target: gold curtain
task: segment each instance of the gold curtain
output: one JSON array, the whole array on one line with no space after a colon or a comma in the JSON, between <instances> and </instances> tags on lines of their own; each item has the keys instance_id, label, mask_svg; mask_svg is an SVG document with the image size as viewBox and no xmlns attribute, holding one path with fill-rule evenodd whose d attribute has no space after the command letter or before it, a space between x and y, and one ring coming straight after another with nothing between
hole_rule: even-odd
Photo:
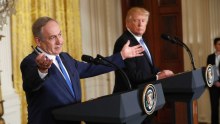
<instances>
[{"instance_id":1,"label":"gold curtain","mask_svg":"<svg viewBox=\"0 0 220 124\"><path fill-rule=\"evenodd\" d=\"M82 53L81 37L80 20L79 4L79 0L17 0L16 5L16 14L12 16L11 22L12 38L12 54L13 68L14 86L21 99L21 116L22 124L27 124L27 107L25 95L22 88L22 78L20 70L20 63L24 57L28 55L32 50L30 45L35 45L32 34L31 28L32 24L38 17L45 16L49 16L57 20L60 24L63 36L64 36L65 42L63 46L63 50L68 52L72 56L77 59L79 59Z\"/></svg>"}]
</instances>

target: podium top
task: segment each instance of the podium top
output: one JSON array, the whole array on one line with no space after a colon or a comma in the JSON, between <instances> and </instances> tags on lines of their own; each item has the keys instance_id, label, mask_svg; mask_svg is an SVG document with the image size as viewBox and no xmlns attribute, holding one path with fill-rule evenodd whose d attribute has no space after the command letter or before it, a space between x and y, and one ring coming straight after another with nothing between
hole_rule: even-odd
<instances>
[{"instance_id":1,"label":"podium top","mask_svg":"<svg viewBox=\"0 0 220 124\"><path fill-rule=\"evenodd\" d=\"M184 73L179 73L171 77L166 78L161 80L156 81L156 83L161 83L165 96L166 99L169 100L182 101L193 100L199 98L205 89L206 85L207 87L205 76L205 68L201 68L192 71L182 72ZM213 80L216 80L216 73L214 74L215 79Z\"/></svg>"},{"instance_id":2,"label":"podium top","mask_svg":"<svg viewBox=\"0 0 220 124\"><path fill-rule=\"evenodd\" d=\"M53 110L52 114L53 114L56 120L77 121L83 121L105 123L115 123L120 124L134 121L134 124L137 124L139 120L140 122L147 117L142 106L142 100L140 95L144 88L143 87L138 89L122 93L112 94L114 95L109 95L92 100L81 103L69 105ZM157 93L157 100L155 110L162 108L165 103L165 101L163 93L161 84L157 84L153 85L155 86Z\"/></svg>"}]
</instances>

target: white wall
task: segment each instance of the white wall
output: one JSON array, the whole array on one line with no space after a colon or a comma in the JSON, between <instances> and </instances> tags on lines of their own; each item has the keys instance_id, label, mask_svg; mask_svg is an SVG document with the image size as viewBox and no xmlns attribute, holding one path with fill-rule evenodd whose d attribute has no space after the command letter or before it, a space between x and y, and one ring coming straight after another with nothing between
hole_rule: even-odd
<instances>
[{"instance_id":1,"label":"white wall","mask_svg":"<svg viewBox=\"0 0 220 124\"><path fill-rule=\"evenodd\" d=\"M2 31L0 31L0 34L5 36L0 42L0 70L2 71L0 74L1 78L0 79L1 83L2 95L4 101L3 106L4 104L4 112L3 119L5 120L6 124L18 124L21 122L20 105L20 100L18 96L19 95L15 93L15 89L13 88L12 75L12 62L11 57L12 59L11 48L11 40L10 35L11 37L10 29L10 25L8 25L4 27ZM8 24L10 24L9 18L8 20Z\"/></svg>"}]
</instances>

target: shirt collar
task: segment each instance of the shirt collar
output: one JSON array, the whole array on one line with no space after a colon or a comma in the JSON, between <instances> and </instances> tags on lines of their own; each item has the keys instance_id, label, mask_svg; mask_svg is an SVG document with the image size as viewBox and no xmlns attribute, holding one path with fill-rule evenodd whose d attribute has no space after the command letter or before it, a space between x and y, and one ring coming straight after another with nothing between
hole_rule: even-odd
<instances>
[{"instance_id":1,"label":"shirt collar","mask_svg":"<svg viewBox=\"0 0 220 124\"><path fill-rule=\"evenodd\" d=\"M139 42L142 37L141 35L141 37L134 34L133 34L129 28L126 29L135 37L135 39Z\"/></svg>"},{"instance_id":2,"label":"shirt collar","mask_svg":"<svg viewBox=\"0 0 220 124\"><path fill-rule=\"evenodd\" d=\"M218 56L220 55L220 52L216 52L215 50L215 55Z\"/></svg>"}]
</instances>

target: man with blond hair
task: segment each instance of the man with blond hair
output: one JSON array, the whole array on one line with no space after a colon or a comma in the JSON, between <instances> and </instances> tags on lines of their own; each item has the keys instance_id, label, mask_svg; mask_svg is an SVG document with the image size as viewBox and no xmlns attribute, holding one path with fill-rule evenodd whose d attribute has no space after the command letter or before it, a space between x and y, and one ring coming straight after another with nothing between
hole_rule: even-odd
<instances>
[{"instance_id":1,"label":"man with blond hair","mask_svg":"<svg viewBox=\"0 0 220 124\"><path fill-rule=\"evenodd\" d=\"M126 26L127 30L118 38L115 44L113 53L116 53L120 51L123 47L127 40L130 40L130 46L134 46L139 44L146 50L143 52L144 56L136 57L125 60L125 68L123 68L123 69L127 75L131 83L131 87L134 89L138 87L138 85L149 82L168 77L173 75L173 72L169 70L165 70L159 71L156 67L154 63L154 60L149 48L148 47L146 40L142 37L145 32L148 21L150 14L146 9L139 7L132 7L127 13L126 20ZM125 84L127 81L121 77L120 73L117 71L115 71L115 84L114 88L113 93L120 92L128 90L128 89ZM150 122L145 120L146 121L142 124L149 123Z\"/></svg>"}]
</instances>

